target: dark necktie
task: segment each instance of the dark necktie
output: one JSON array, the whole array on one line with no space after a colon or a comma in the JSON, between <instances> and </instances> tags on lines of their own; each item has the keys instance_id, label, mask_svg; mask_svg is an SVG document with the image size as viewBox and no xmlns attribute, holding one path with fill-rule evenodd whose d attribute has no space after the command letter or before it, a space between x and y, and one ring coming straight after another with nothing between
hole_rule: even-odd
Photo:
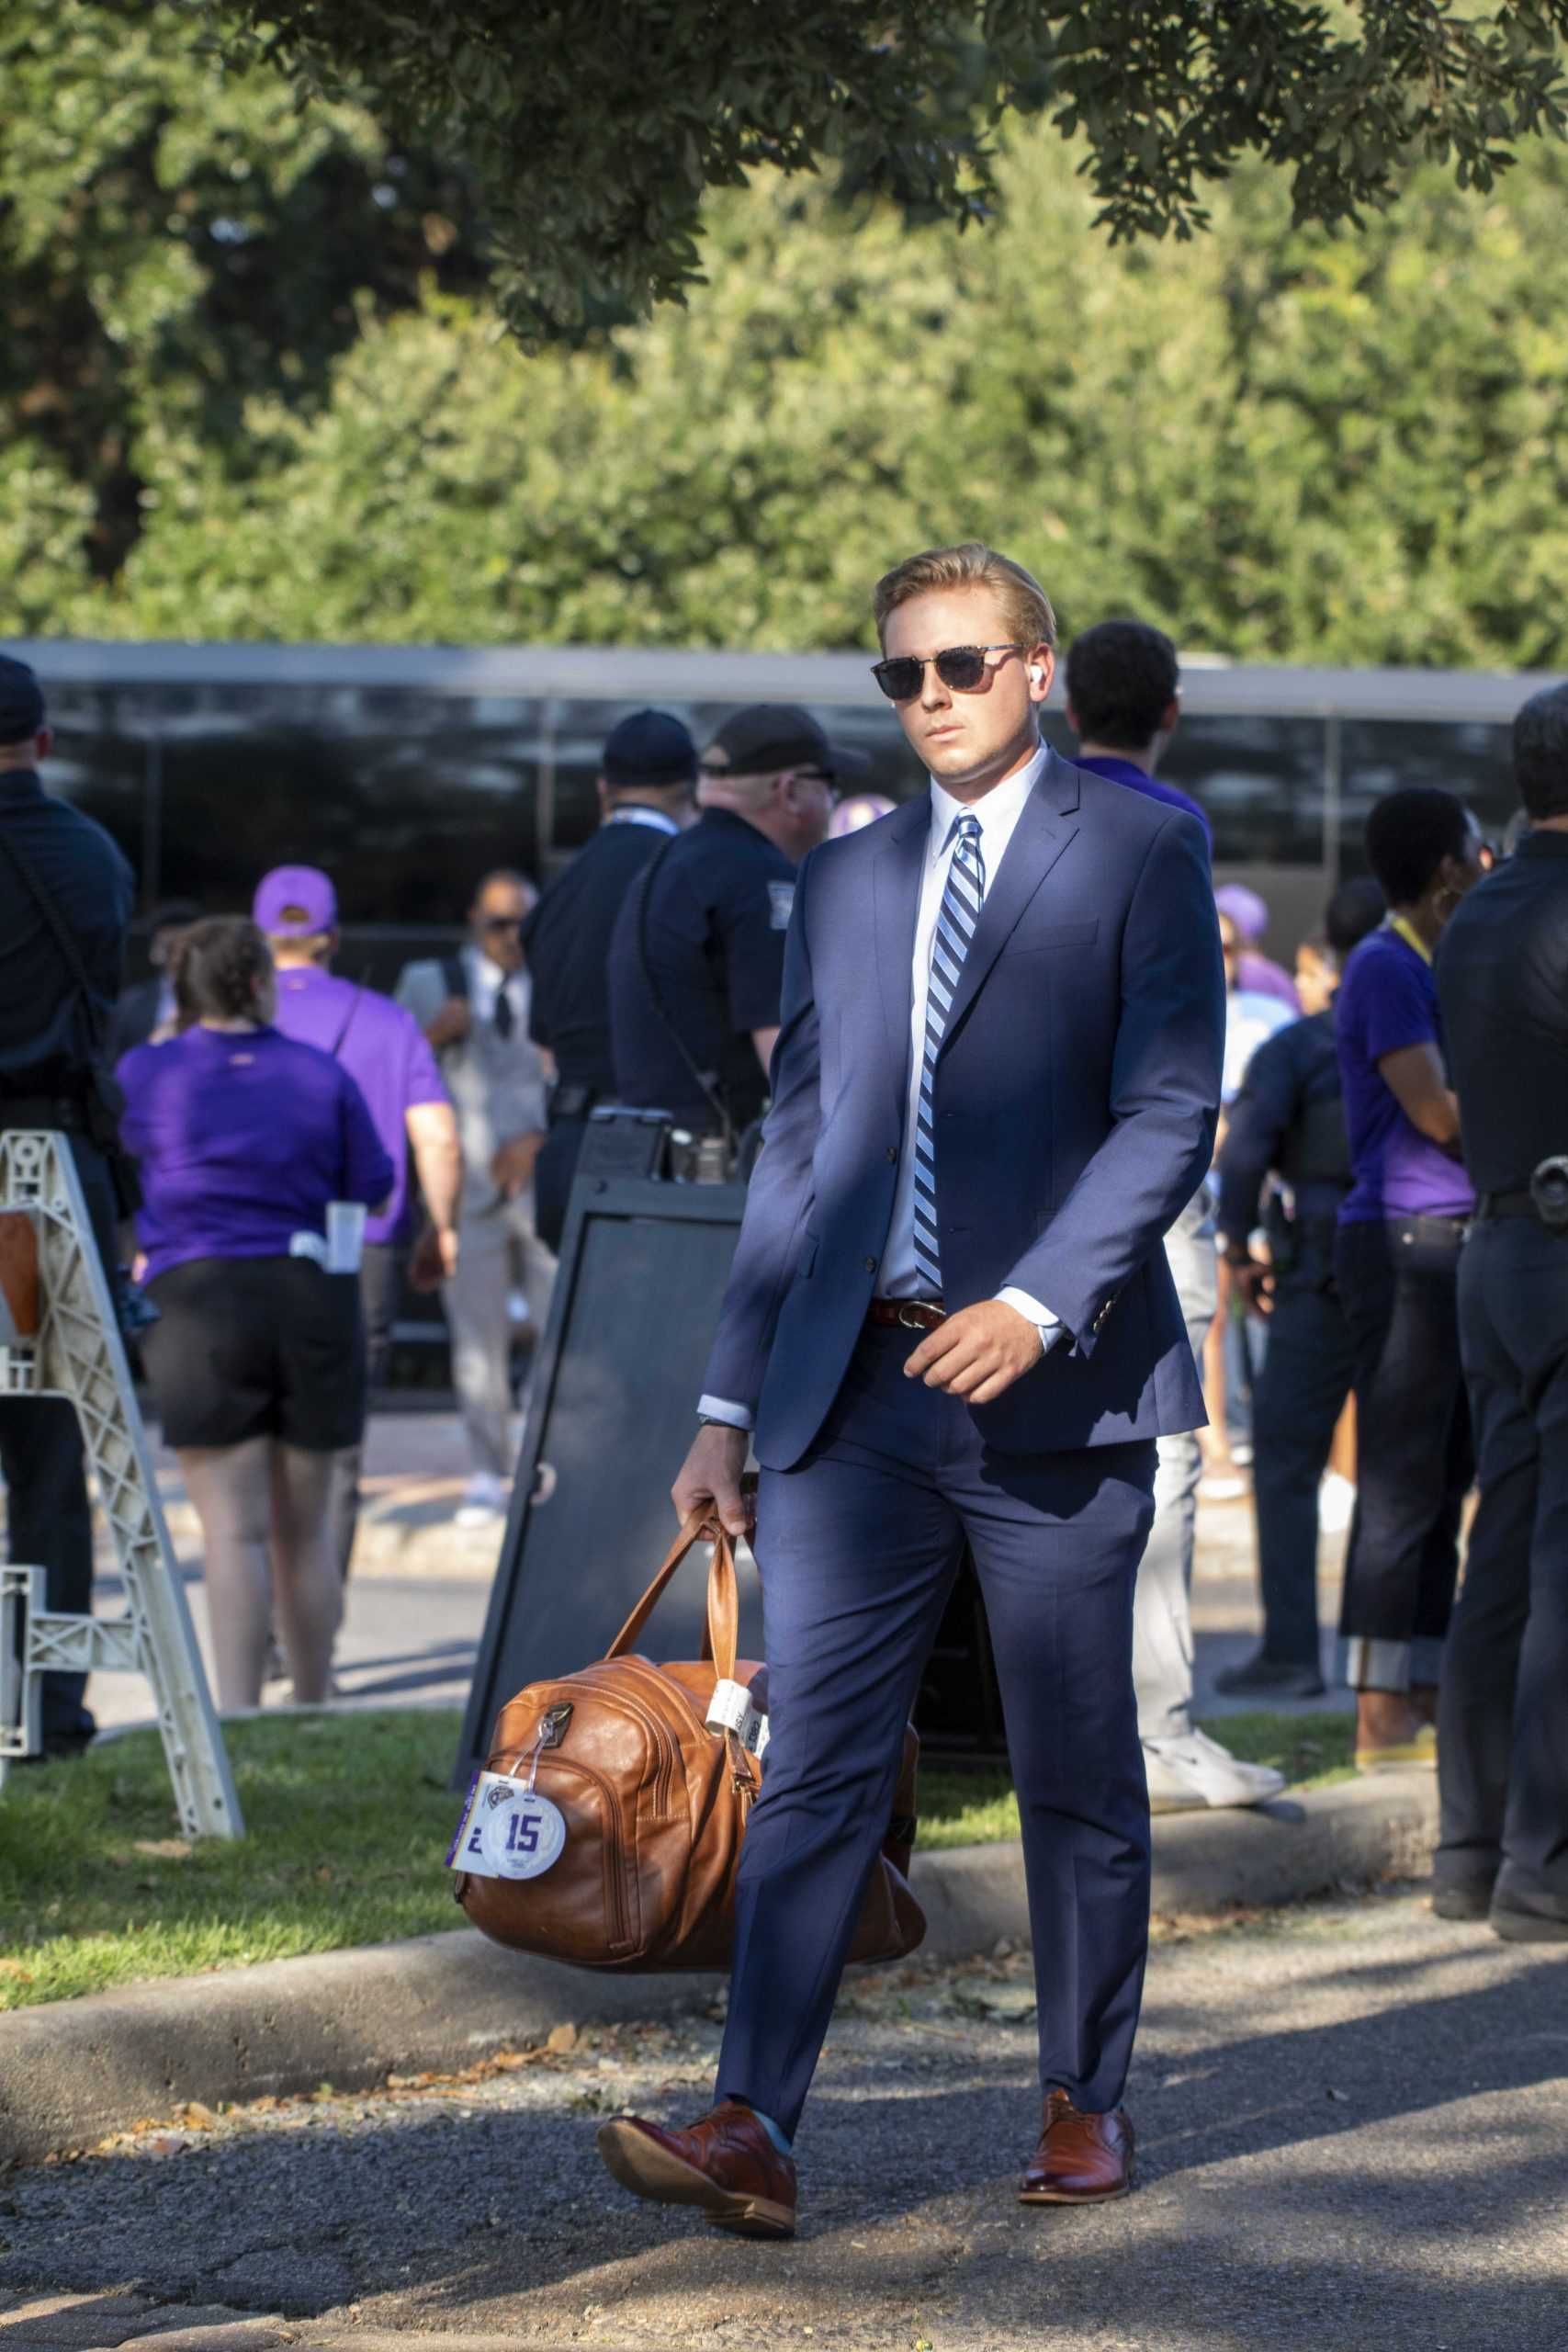
<instances>
[{"instance_id":1,"label":"dark necktie","mask_svg":"<svg viewBox=\"0 0 1568 2352\"><path fill-rule=\"evenodd\" d=\"M493 1023L498 1036L504 1042L510 1041L514 1028L514 1014L504 983L498 990L493 1016Z\"/></svg>"}]
</instances>

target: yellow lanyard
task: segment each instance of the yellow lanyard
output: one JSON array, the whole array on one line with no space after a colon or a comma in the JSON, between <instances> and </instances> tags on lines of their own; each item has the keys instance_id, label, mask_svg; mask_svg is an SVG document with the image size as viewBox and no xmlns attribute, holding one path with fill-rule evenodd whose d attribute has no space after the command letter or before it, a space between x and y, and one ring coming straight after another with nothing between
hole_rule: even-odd
<instances>
[{"instance_id":1,"label":"yellow lanyard","mask_svg":"<svg viewBox=\"0 0 1568 2352\"><path fill-rule=\"evenodd\" d=\"M1386 919L1387 926L1400 936L1420 957L1429 967L1433 962L1433 955L1407 919L1400 915L1392 913Z\"/></svg>"}]
</instances>

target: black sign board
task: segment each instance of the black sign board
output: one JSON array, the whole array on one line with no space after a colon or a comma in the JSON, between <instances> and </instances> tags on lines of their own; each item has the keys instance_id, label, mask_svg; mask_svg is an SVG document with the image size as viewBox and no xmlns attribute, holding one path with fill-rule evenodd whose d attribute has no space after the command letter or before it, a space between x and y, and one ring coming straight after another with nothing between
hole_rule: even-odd
<instances>
[{"instance_id":1,"label":"black sign board","mask_svg":"<svg viewBox=\"0 0 1568 2352\"><path fill-rule=\"evenodd\" d=\"M744 1204L743 1183L671 1182L649 1170L662 1164L665 1132L645 1116L596 1114L571 1196L549 1322L536 1355L521 1461L464 1722L454 1786L484 1763L500 1708L525 1684L573 1672L604 1654L667 1550L676 1529L669 1490L694 1433L695 1408ZM977 1585L966 1568L946 1612L916 1713L927 1749L956 1763L995 1764L1003 1752L994 1671ZM701 1555L686 1563L660 1606L649 1645L659 1657L694 1658L701 1653L705 1584ZM740 1550L740 1655L763 1657L761 1598L753 1562Z\"/></svg>"},{"instance_id":2,"label":"black sign board","mask_svg":"<svg viewBox=\"0 0 1568 2352\"><path fill-rule=\"evenodd\" d=\"M536 1358L521 1461L462 1734L459 1779L483 1763L499 1708L526 1683L572 1672L604 1654L677 1532L669 1490L694 1433L695 1407L744 1203L742 1184L670 1183L652 1176L583 1172L574 1185L548 1324ZM686 1564L661 1602L652 1633L658 1655L694 1658L701 1653L705 1583L700 1554ZM761 1604L753 1564L741 1553L741 1655L761 1656Z\"/></svg>"}]
</instances>

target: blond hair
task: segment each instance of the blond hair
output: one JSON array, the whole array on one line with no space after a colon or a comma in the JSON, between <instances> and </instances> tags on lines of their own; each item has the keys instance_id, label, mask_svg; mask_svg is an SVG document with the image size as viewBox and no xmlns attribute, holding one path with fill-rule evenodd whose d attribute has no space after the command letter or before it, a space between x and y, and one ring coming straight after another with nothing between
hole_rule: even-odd
<instances>
[{"instance_id":1,"label":"blond hair","mask_svg":"<svg viewBox=\"0 0 1568 2352\"><path fill-rule=\"evenodd\" d=\"M929 550L905 560L879 579L873 593L873 609L880 640L885 643L887 619L897 608L916 597L930 592L976 586L991 589L999 598L1017 641L1027 646L1056 644L1056 623L1051 602L1037 580L1022 566L977 541Z\"/></svg>"}]
</instances>

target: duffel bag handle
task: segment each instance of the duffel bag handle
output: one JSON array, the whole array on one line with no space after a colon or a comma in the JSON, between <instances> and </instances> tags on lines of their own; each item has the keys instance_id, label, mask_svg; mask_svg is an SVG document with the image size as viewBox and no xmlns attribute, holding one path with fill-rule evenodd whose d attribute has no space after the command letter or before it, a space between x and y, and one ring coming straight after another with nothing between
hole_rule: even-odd
<instances>
[{"instance_id":1,"label":"duffel bag handle","mask_svg":"<svg viewBox=\"0 0 1568 2352\"><path fill-rule=\"evenodd\" d=\"M739 1600L732 1540L718 1520L698 1510L684 1521L666 1558L604 1655L609 1659L628 1652L644 1628L660 1597L687 1554L699 1542L710 1542L713 1547L706 1598L708 1645L719 1679L734 1679L739 1635Z\"/></svg>"}]
</instances>

